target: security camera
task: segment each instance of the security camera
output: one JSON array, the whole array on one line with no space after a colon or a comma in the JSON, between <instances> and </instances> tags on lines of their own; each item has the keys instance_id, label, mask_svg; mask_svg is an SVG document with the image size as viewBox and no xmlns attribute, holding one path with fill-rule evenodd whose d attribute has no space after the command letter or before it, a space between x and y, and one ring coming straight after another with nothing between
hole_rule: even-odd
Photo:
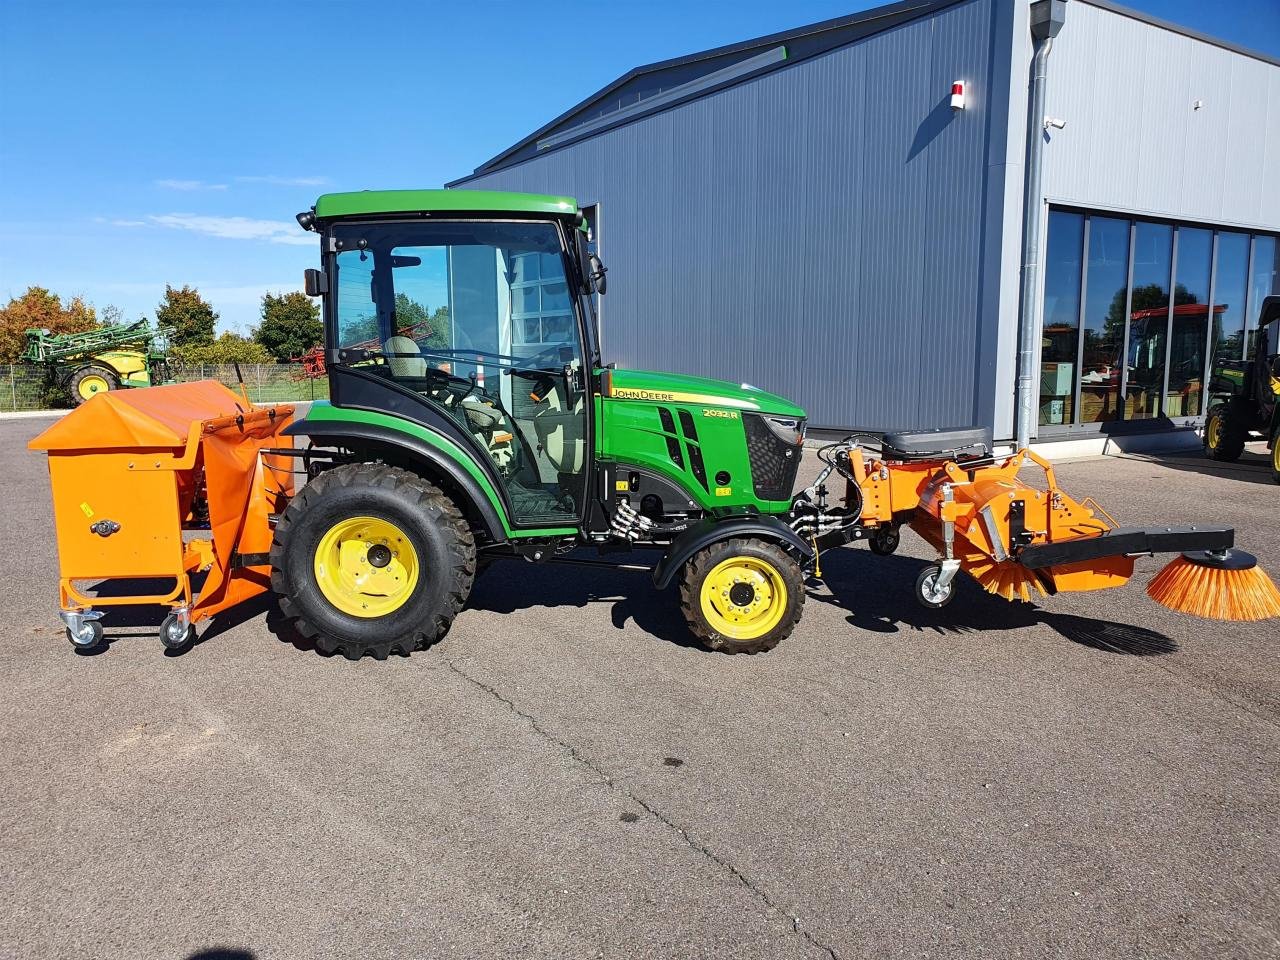
<instances>
[{"instance_id":1,"label":"security camera","mask_svg":"<svg viewBox=\"0 0 1280 960\"><path fill-rule=\"evenodd\" d=\"M1046 117L1044 120L1044 126L1046 130L1051 127L1059 130L1064 129L1066 125L1066 121L1062 119L1050 117Z\"/></svg>"}]
</instances>

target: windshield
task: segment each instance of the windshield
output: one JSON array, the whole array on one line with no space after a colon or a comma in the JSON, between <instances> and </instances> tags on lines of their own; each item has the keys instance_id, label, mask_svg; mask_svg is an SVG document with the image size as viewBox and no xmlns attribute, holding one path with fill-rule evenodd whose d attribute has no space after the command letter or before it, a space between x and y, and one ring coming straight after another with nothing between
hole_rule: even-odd
<instances>
[{"instance_id":1,"label":"windshield","mask_svg":"<svg viewBox=\"0 0 1280 960\"><path fill-rule=\"evenodd\" d=\"M520 520L575 517L584 460L585 420L581 341L559 228L549 222L431 222L338 225L333 234L337 242L334 335L338 362L396 382L446 413L486 451L506 485Z\"/></svg>"},{"instance_id":2,"label":"windshield","mask_svg":"<svg viewBox=\"0 0 1280 960\"><path fill-rule=\"evenodd\" d=\"M482 365L489 368L534 365L549 370L578 359L579 347L571 296L557 227L549 223L434 223L341 228L335 233L344 248L338 255L336 346L386 355L401 353L386 346L391 337L408 337L435 368L452 361L452 372L466 376Z\"/></svg>"}]
</instances>

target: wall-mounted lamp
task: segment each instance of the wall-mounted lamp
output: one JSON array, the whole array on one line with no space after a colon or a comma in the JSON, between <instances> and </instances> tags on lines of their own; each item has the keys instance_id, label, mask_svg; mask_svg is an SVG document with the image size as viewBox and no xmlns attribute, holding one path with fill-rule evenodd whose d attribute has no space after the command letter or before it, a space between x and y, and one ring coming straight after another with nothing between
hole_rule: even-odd
<instances>
[{"instance_id":1,"label":"wall-mounted lamp","mask_svg":"<svg viewBox=\"0 0 1280 960\"><path fill-rule=\"evenodd\" d=\"M954 81L951 87L950 105L953 110L961 110L965 109L966 103L966 85L964 81Z\"/></svg>"}]
</instances>

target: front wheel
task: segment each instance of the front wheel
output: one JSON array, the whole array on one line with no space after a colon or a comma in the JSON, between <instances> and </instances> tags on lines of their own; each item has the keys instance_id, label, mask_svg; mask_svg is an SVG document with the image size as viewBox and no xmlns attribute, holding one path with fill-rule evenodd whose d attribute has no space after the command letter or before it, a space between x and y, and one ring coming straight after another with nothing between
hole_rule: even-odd
<instances>
[{"instance_id":1,"label":"front wheel","mask_svg":"<svg viewBox=\"0 0 1280 960\"><path fill-rule=\"evenodd\" d=\"M805 598L802 572L799 564L778 545L764 540L735 538L717 542L695 554L683 567L680 585L681 607L691 631L706 648L719 652L755 654L771 649L790 634L800 618Z\"/></svg>"},{"instance_id":2,"label":"front wheel","mask_svg":"<svg viewBox=\"0 0 1280 960\"><path fill-rule=\"evenodd\" d=\"M1239 416L1232 415L1230 405L1221 405L1211 410L1206 420L1203 443L1206 455L1212 459L1225 462L1233 462L1239 459L1243 452L1245 444L1245 431L1239 426Z\"/></svg>"},{"instance_id":3,"label":"front wheel","mask_svg":"<svg viewBox=\"0 0 1280 960\"><path fill-rule=\"evenodd\" d=\"M408 654L441 638L465 603L475 575L476 554L473 536L456 505L438 488L409 471L380 464L347 464L328 470L302 488L279 519L271 551L272 587L280 597L281 609L303 637L311 639L322 654L340 653L354 661L367 654L382 660L392 653Z\"/></svg>"}]
</instances>

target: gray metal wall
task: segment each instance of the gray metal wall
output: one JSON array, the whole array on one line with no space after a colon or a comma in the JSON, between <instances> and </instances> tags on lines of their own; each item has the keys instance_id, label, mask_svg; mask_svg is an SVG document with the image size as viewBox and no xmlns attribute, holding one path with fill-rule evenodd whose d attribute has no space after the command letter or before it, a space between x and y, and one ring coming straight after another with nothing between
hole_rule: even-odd
<instances>
[{"instance_id":1,"label":"gray metal wall","mask_svg":"<svg viewBox=\"0 0 1280 960\"><path fill-rule=\"evenodd\" d=\"M1280 67L1091 4L1069 3L1065 25L1051 52L1047 107L1049 115L1067 120L1066 129L1052 132L1046 155L1045 192L1049 201L1270 230L1280 229Z\"/></svg>"},{"instance_id":2,"label":"gray metal wall","mask_svg":"<svg viewBox=\"0 0 1280 960\"><path fill-rule=\"evenodd\" d=\"M815 425L878 428L993 422L994 396L1013 387L996 383L992 344L998 342L1000 258L984 252L999 247L1004 226L1011 4L1005 0L970 0L933 15L460 186L559 193L602 204L601 250L611 276L603 313L605 357L627 367L667 369L753 383L801 401ZM956 115L949 107L950 84L959 78L970 83L969 109Z\"/></svg>"}]
</instances>

